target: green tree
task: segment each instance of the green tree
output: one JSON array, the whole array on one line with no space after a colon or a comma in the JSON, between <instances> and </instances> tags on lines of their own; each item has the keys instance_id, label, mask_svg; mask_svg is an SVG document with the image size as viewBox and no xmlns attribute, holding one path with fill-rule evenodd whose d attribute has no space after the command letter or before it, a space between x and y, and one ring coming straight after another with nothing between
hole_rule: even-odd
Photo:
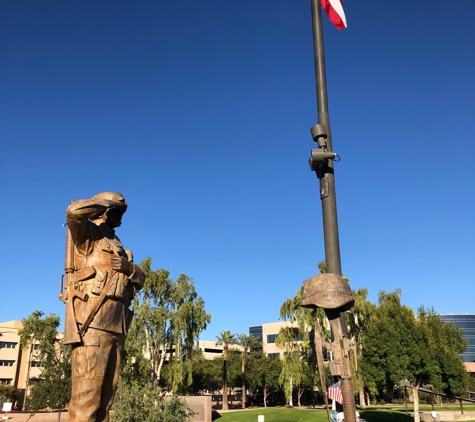
<instances>
[{"instance_id":1,"label":"green tree","mask_svg":"<svg viewBox=\"0 0 475 422\"><path fill-rule=\"evenodd\" d=\"M291 406L292 404L293 387L297 388L298 405L300 406L300 398L306 388L312 387L315 383L320 384L318 375L316 350L315 349L315 327L318 327L322 337L325 338L327 331L325 327L325 315L322 309L316 309L304 308L300 306L303 292L303 284L293 298L288 298L282 305L280 309L280 315L283 320L290 321L292 325L281 328L275 344L284 351L283 367L280 379L283 384L286 398ZM319 267L321 272L324 271L324 263L320 262ZM324 385L322 389L327 388ZM310 374L312 379L309 379Z\"/></svg>"},{"instance_id":2,"label":"green tree","mask_svg":"<svg viewBox=\"0 0 475 422\"><path fill-rule=\"evenodd\" d=\"M242 408L245 409L246 405L246 362L248 354L254 349L260 346L261 344L260 340L256 336L252 335L248 335L241 333L243 334L237 334L237 344L242 347L242 364L241 368L242 386Z\"/></svg>"},{"instance_id":3,"label":"green tree","mask_svg":"<svg viewBox=\"0 0 475 422\"><path fill-rule=\"evenodd\" d=\"M279 377L282 371L282 360L277 357L269 357L261 353L256 353L249 361L249 367L247 375L247 381L251 390L255 392L262 391L263 395L264 406L267 407L268 398L269 398L271 394L278 392L280 387Z\"/></svg>"},{"instance_id":4,"label":"green tree","mask_svg":"<svg viewBox=\"0 0 475 422\"><path fill-rule=\"evenodd\" d=\"M21 395L20 390L16 389L14 386L2 383L0 383L0 398L5 398L10 401L9 402L13 403L13 407L15 408L15 402L19 399Z\"/></svg>"},{"instance_id":5,"label":"green tree","mask_svg":"<svg viewBox=\"0 0 475 422\"><path fill-rule=\"evenodd\" d=\"M228 410L228 366L227 368L228 360L228 355L229 345L236 344L236 339L234 334L231 334L231 330L223 330L217 338L216 345L223 345L223 367L222 371L223 389L223 401L222 410Z\"/></svg>"},{"instance_id":6,"label":"green tree","mask_svg":"<svg viewBox=\"0 0 475 422\"><path fill-rule=\"evenodd\" d=\"M61 416L61 411L69 401L71 393L71 351L70 346L66 346L59 342L57 328L60 324L60 319L57 315L51 314L43 318L43 312L35 311L27 318L22 320L23 327L20 331L20 344L22 349L30 348L30 361L27 368L31 367L31 359L35 359L41 368L41 380L32 387L30 394L29 409L33 415L39 410L47 407L59 410L58 421ZM36 350L32 351L35 346Z\"/></svg>"},{"instance_id":7,"label":"green tree","mask_svg":"<svg viewBox=\"0 0 475 422\"><path fill-rule=\"evenodd\" d=\"M426 341L431 348L432 358L436 363L438 367L437 371L432 377L431 382L434 386L434 391L444 393L448 396L458 396L462 397L466 395L469 383L469 375L460 356L466 349L468 344L464 337L461 329L457 328L453 322L447 324L441 316L437 314L433 308L427 309L422 306L418 309L417 321L418 325L422 327L427 336Z\"/></svg>"},{"instance_id":8,"label":"green tree","mask_svg":"<svg viewBox=\"0 0 475 422\"><path fill-rule=\"evenodd\" d=\"M411 378L417 378L417 383L410 386L417 390L421 383L426 385L429 381L425 364L432 365L429 351L424 347L422 333L417 329L415 316L411 308L401 305L401 291L397 289L394 293L379 292L378 307L370 318L365 337L365 343L362 353L363 358L361 364L365 381L374 384L381 396L386 394L386 401L390 400L394 387L398 382ZM416 390L414 411L418 416L418 403Z\"/></svg>"},{"instance_id":9,"label":"green tree","mask_svg":"<svg viewBox=\"0 0 475 422\"><path fill-rule=\"evenodd\" d=\"M222 381L221 377L222 371L222 363L216 359L205 359L202 350L194 350L192 356L192 373L193 383L182 393L189 394L200 395L210 391L213 395L222 388Z\"/></svg>"},{"instance_id":10,"label":"green tree","mask_svg":"<svg viewBox=\"0 0 475 422\"><path fill-rule=\"evenodd\" d=\"M69 401L71 396L71 347L58 342L56 355L52 361L45 362L41 375L42 380L32 386L31 391L31 399L29 403L30 412L34 414L40 410L46 408L58 409L58 422L61 418L61 412Z\"/></svg>"},{"instance_id":11,"label":"green tree","mask_svg":"<svg viewBox=\"0 0 475 422\"><path fill-rule=\"evenodd\" d=\"M151 270L152 259L148 258L140 264L146 276L144 287L134 301L133 307L135 315L129 332L127 344L128 348L127 353L130 357L138 357L144 350L148 353L150 369L150 378L155 385L160 385L163 367L165 363L170 366L170 378L166 380L171 390L175 392L183 385L190 385L192 381L191 358L191 352L195 341L211 320L211 315L205 312L204 301L197 293L192 279L181 273L176 280L172 280L168 271L164 269ZM142 361L128 362L130 372L140 377L143 376L142 369Z\"/></svg>"},{"instance_id":12,"label":"green tree","mask_svg":"<svg viewBox=\"0 0 475 422\"><path fill-rule=\"evenodd\" d=\"M241 351L233 348L228 351L227 377L228 391L240 389L242 385L242 355ZM215 358L216 359L222 359L222 355L221 357ZM229 401L229 395L228 397L228 403Z\"/></svg>"},{"instance_id":13,"label":"green tree","mask_svg":"<svg viewBox=\"0 0 475 422\"><path fill-rule=\"evenodd\" d=\"M192 413L185 401L174 396L166 399L160 394L160 388L153 385L150 379L142 386L137 381L125 382L121 379L112 409L111 415L113 422L185 422L190 420Z\"/></svg>"},{"instance_id":14,"label":"green tree","mask_svg":"<svg viewBox=\"0 0 475 422\"><path fill-rule=\"evenodd\" d=\"M389 395L399 381L406 380L410 383L411 392L414 399L414 422L419 422L419 387L431 383L436 391L442 391L454 394L466 391L467 383L467 376L461 358L457 355L464 351L467 345L461 332L452 325L447 324L432 310L428 311L421 306L417 318L411 308L401 305L401 291L397 289L394 293L379 292L379 306L370 317L365 335L362 364L365 381L373 382L379 390Z\"/></svg>"},{"instance_id":15,"label":"green tree","mask_svg":"<svg viewBox=\"0 0 475 422\"><path fill-rule=\"evenodd\" d=\"M307 363L303 360L305 356L299 343L298 331L293 327L282 327L275 342L278 347L285 350L284 353L282 369L279 379L280 382L283 386L285 395L287 402L290 406L293 406L293 401L292 399L294 386L298 388L298 404L300 407L300 398L303 391L303 382L305 378L305 366Z\"/></svg>"},{"instance_id":16,"label":"green tree","mask_svg":"<svg viewBox=\"0 0 475 422\"><path fill-rule=\"evenodd\" d=\"M361 367L357 364L362 358L362 350L364 346L364 337L366 328L370 318L376 308L376 305L368 300L368 288L363 288L352 292L355 302L354 307L347 312L346 320L348 327L348 337L356 341L355 365L353 373L355 373L354 385L355 391L359 393L360 408L366 408L365 389Z\"/></svg>"}]
</instances>

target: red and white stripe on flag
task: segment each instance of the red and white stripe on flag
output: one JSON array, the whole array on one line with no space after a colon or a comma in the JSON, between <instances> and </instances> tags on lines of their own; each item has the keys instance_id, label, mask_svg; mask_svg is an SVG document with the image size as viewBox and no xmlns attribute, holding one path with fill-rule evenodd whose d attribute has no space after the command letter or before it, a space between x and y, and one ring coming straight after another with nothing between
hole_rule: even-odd
<instances>
[{"instance_id":1,"label":"red and white stripe on flag","mask_svg":"<svg viewBox=\"0 0 475 422\"><path fill-rule=\"evenodd\" d=\"M342 1L340 0L321 0L321 5L326 12L330 20L339 30L343 29L347 27L346 18L343 8Z\"/></svg>"},{"instance_id":2,"label":"red and white stripe on flag","mask_svg":"<svg viewBox=\"0 0 475 422\"><path fill-rule=\"evenodd\" d=\"M339 402L341 404L343 404L343 398L340 386L340 383L336 383L328 387L328 396L331 400Z\"/></svg>"}]
</instances>

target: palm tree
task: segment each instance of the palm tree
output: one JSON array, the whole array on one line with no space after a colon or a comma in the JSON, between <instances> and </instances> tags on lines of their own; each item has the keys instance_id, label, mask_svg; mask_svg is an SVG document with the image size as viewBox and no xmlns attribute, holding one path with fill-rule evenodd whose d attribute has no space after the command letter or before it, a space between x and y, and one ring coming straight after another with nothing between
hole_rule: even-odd
<instances>
[{"instance_id":1,"label":"palm tree","mask_svg":"<svg viewBox=\"0 0 475 422\"><path fill-rule=\"evenodd\" d=\"M246 372L245 374L246 366L246 361L248 353L249 352L261 345L260 341L256 336L252 335L241 334L237 334L237 344L243 348L242 355L242 408L245 409L246 397Z\"/></svg>"},{"instance_id":2,"label":"palm tree","mask_svg":"<svg viewBox=\"0 0 475 422\"><path fill-rule=\"evenodd\" d=\"M227 383L227 366L228 352L228 348L230 344L236 344L235 334L231 334L230 330L223 330L217 338L216 336L217 340L216 345L223 345L223 399L222 410L228 410Z\"/></svg>"}]
</instances>

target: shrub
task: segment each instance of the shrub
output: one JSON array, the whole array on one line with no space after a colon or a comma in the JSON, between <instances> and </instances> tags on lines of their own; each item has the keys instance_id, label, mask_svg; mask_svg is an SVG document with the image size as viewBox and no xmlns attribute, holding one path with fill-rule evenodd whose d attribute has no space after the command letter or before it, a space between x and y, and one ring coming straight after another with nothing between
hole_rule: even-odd
<instances>
[{"instance_id":1,"label":"shrub","mask_svg":"<svg viewBox=\"0 0 475 422\"><path fill-rule=\"evenodd\" d=\"M138 383L133 382L131 383L121 383L117 393L111 414L113 422L186 422L190 420L192 413L186 402L177 397L165 398L159 397L160 390L150 384L141 387Z\"/></svg>"}]
</instances>

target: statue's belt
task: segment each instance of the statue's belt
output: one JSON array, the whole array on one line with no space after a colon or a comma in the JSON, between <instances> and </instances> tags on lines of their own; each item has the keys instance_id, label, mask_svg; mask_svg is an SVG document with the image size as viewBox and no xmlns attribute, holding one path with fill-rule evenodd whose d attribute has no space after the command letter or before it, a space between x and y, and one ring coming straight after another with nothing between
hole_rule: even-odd
<instances>
[{"instance_id":1,"label":"statue's belt","mask_svg":"<svg viewBox=\"0 0 475 422\"><path fill-rule=\"evenodd\" d=\"M110 289L112 285L114 277L111 274L106 281L104 288L103 288L97 301L95 301L91 310L86 320L82 326L79 331L79 335L82 337L87 330L89 326L93 320L99 309L102 305L106 299L107 293Z\"/></svg>"},{"instance_id":2,"label":"statue's belt","mask_svg":"<svg viewBox=\"0 0 475 422\"><path fill-rule=\"evenodd\" d=\"M75 267L71 274L70 281L67 285L73 285L77 283L77 282L81 282L90 280L96 276L97 270L104 270L108 272L108 273L113 271L110 265L104 264L95 265L84 267Z\"/></svg>"}]
</instances>

